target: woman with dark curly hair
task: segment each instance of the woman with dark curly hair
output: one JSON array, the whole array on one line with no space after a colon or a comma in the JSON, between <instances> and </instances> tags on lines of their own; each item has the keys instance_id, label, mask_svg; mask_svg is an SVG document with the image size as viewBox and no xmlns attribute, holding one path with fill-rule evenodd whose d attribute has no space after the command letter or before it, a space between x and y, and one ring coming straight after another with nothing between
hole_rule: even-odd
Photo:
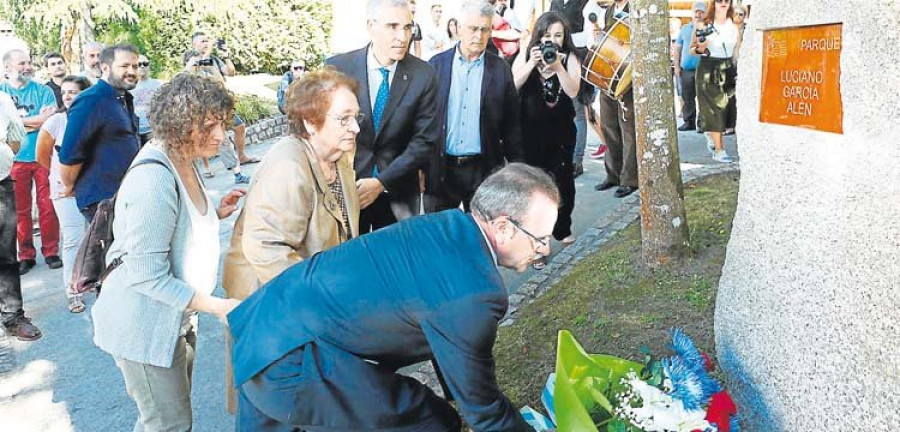
<instances>
[{"instance_id":1,"label":"woman with dark curly hair","mask_svg":"<svg viewBox=\"0 0 900 432\"><path fill-rule=\"evenodd\" d=\"M353 161L356 137L362 117L355 93L357 85L354 79L330 67L306 74L289 86L285 108L291 132L273 145L263 160L252 182L244 208L238 218L224 266L223 287L228 297L243 299L287 268L320 252L338 245L358 235L359 205ZM228 363L226 373L228 410L234 411L234 393L230 384L231 370Z\"/></svg>"},{"instance_id":2,"label":"woman with dark curly hair","mask_svg":"<svg viewBox=\"0 0 900 432\"><path fill-rule=\"evenodd\" d=\"M113 357L123 376L128 394L138 406L138 416L135 431L190 431L192 426L191 401L191 380L196 342L197 311L212 313L222 320L240 301L211 296L216 285L219 256L219 220L232 215L244 190L236 189L228 193L215 208L192 162L195 158L215 156L225 135L225 121L231 117L234 107L234 97L224 86L206 77L183 73L161 86L151 103L148 115L154 139L138 153L117 194L113 226L114 240L107 254L108 262L121 261L104 282L102 294L92 309L95 344Z\"/></svg>"}]
</instances>

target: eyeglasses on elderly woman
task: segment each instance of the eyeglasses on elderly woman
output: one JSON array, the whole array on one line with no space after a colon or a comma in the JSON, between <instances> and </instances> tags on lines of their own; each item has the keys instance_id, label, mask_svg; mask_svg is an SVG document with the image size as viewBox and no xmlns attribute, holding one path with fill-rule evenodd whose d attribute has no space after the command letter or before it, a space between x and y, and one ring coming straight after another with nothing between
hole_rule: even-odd
<instances>
[{"instance_id":1,"label":"eyeglasses on elderly woman","mask_svg":"<svg viewBox=\"0 0 900 432\"><path fill-rule=\"evenodd\" d=\"M341 126L345 127L349 126L351 119L355 121L357 125L361 124L365 118L365 115L361 113L354 115L349 115L339 116L328 113L325 114L336 120L338 120Z\"/></svg>"}]
</instances>

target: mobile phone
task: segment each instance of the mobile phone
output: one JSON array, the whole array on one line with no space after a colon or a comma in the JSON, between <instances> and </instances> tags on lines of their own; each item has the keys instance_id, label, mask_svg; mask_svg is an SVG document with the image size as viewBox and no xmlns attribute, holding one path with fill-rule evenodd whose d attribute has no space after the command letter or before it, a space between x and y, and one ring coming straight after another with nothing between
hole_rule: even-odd
<instances>
[{"instance_id":1,"label":"mobile phone","mask_svg":"<svg viewBox=\"0 0 900 432\"><path fill-rule=\"evenodd\" d=\"M221 50L225 48L226 42L224 38L218 38L216 43L217 49Z\"/></svg>"}]
</instances>

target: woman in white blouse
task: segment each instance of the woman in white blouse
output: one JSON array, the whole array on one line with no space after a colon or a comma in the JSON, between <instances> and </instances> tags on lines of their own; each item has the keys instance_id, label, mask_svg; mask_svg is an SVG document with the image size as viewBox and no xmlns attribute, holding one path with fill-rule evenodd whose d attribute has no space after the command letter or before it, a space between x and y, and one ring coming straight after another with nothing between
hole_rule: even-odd
<instances>
[{"instance_id":1,"label":"woman in white blouse","mask_svg":"<svg viewBox=\"0 0 900 432\"><path fill-rule=\"evenodd\" d=\"M730 98L733 94L736 75L735 61L741 45L741 35L733 21L734 8L731 0L710 0L707 16L692 37L691 52L701 56L695 77L698 105L699 127L706 133L712 144L713 159L720 162L732 162L723 146L722 135L727 126L727 108ZM702 36L697 34L709 33Z\"/></svg>"},{"instance_id":2,"label":"woman in white blouse","mask_svg":"<svg viewBox=\"0 0 900 432\"><path fill-rule=\"evenodd\" d=\"M81 295L73 291L71 280L75 259L85 231L85 223L72 192L66 193L61 178L58 150L61 146L67 124L67 112L76 96L92 85L86 77L70 75L64 78L60 85L63 102L63 110L52 116L44 122L38 135L36 146L36 162L49 169L50 183L50 195L60 226L62 238L63 284L68 301L68 310L73 313L80 313L86 308Z\"/></svg>"}]
</instances>

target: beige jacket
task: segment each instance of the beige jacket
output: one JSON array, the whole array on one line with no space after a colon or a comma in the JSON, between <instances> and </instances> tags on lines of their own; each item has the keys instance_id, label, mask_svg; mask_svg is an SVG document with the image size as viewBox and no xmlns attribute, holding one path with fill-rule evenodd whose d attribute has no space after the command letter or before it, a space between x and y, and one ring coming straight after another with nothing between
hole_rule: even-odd
<instances>
[{"instance_id":1,"label":"beige jacket","mask_svg":"<svg viewBox=\"0 0 900 432\"><path fill-rule=\"evenodd\" d=\"M226 256L223 274L223 287L229 298L244 299L290 266L358 235L359 206L352 156L349 152L337 164L348 212L351 233L347 233L341 228L342 210L330 189L310 144L305 140L289 135L278 141L267 153L254 177L240 215L237 220L229 249Z\"/></svg>"},{"instance_id":2,"label":"beige jacket","mask_svg":"<svg viewBox=\"0 0 900 432\"><path fill-rule=\"evenodd\" d=\"M359 206L352 152L347 154L338 162L338 172L342 183L351 233L345 233L341 227L342 210L331 191L310 144L305 140L287 135L274 144L263 159L253 179L242 210L236 222L230 246L225 259L222 284L227 297L242 300L292 265L323 251L358 236ZM236 394L233 388L230 339L226 332L226 361L225 368L226 410L234 415L236 408Z\"/></svg>"}]
</instances>

